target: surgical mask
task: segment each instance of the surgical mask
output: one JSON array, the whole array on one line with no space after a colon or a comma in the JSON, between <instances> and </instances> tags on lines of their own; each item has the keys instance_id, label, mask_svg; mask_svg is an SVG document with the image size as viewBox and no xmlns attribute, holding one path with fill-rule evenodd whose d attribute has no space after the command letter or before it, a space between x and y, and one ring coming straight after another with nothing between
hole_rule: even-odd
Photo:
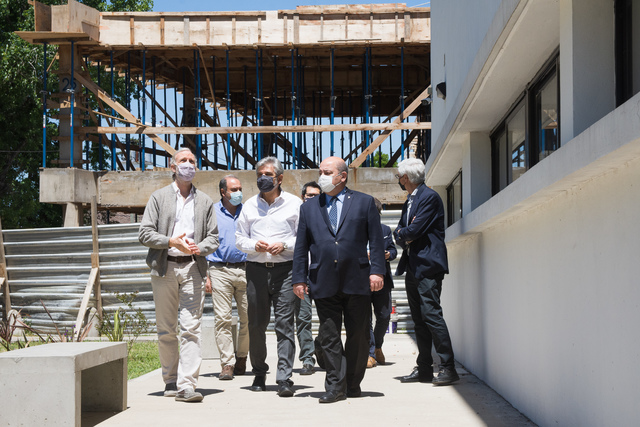
<instances>
[{"instance_id":1,"label":"surgical mask","mask_svg":"<svg viewBox=\"0 0 640 427\"><path fill-rule=\"evenodd\" d=\"M192 182L196 172L195 167L192 163L184 162L186 163L181 163L177 165L176 172L176 176L180 178L180 180L187 182Z\"/></svg>"},{"instance_id":2,"label":"surgical mask","mask_svg":"<svg viewBox=\"0 0 640 427\"><path fill-rule=\"evenodd\" d=\"M229 201L233 206L237 206L241 203L243 198L242 191L235 191L237 192L230 193L230 197Z\"/></svg>"},{"instance_id":3,"label":"surgical mask","mask_svg":"<svg viewBox=\"0 0 640 427\"><path fill-rule=\"evenodd\" d=\"M257 186L260 191L265 193L269 192L275 188L274 179L273 177L262 175L257 180Z\"/></svg>"},{"instance_id":4,"label":"surgical mask","mask_svg":"<svg viewBox=\"0 0 640 427\"><path fill-rule=\"evenodd\" d=\"M318 183L324 193L328 193L334 190L336 186L332 183L334 176L321 175L318 180Z\"/></svg>"},{"instance_id":5,"label":"surgical mask","mask_svg":"<svg viewBox=\"0 0 640 427\"><path fill-rule=\"evenodd\" d=\"M402 191L406 191L406 189L404 185L399 182L401 181L398 181L398 184L402 190Z\"/></svg>"}]
</instances>

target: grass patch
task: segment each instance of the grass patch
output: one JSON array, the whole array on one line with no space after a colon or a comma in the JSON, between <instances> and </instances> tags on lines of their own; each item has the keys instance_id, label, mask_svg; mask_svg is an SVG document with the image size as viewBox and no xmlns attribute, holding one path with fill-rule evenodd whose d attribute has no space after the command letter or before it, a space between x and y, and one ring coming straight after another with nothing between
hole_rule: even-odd
<instances>
[{"instance_id":1,"label":"grass patch","mask_svg":"<svg viewBox=\"0 0 640 427\"><path fill-rule=\"evenodd\" d=\"M157 341L135 341L128 357L128 379L132 379L157 369L161 367L159 359L158 346Z\"/></svg>"}]
</instances>

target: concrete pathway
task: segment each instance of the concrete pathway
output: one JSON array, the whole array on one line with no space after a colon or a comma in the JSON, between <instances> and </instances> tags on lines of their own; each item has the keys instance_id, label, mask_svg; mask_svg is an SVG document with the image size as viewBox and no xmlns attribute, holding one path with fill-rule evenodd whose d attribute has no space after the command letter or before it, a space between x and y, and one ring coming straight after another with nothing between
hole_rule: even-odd
<instances>
[{"instance_id":1,"label":"concrete pathway","mask_svg":"<svg viewBox=\"0 0 640 427\"><path fill-rule=\"evenodd\" d=\"M338 425L347 427L368 426L398 427L403 426L535 426L531 422L485 384L459 366L460 381L451 386L440 387L419 383L402 384L398 378L409 373L415 364L417 348L408 334L387 335L383 349L387 360L386 365L368 369L362 384L362 396L331 404L319 404L318 399L324 392L324 371L318 371L310 376L299 376L300 362L296 361L293 378L295 394L292 398L279 398L276 393L275 374L267 375L267 392L251 392L249 388L254 378L250 372L231 381L219 381L220 366L218 360L206 360L203 364L197 390L205 396L203 403L185 403L161 396L164 388L159 369L128 382L128 410L117 414L92 414L83 418L83 426L180 426L185 425L309 427ZM274 373L276 364L276 340L274 335L268 335L268 362Z\"/></svg>"}]
</instances>

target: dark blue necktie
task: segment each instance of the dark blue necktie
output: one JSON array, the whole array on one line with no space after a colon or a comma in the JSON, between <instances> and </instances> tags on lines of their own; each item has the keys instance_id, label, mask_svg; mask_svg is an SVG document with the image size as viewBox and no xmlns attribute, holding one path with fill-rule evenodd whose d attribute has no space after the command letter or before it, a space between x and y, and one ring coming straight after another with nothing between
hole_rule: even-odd
<instances>
[{"instance_id":1,"label":"dark blue necktie","mask_svg":"<svg viewBox=\"0 0 640 427\"><path fill-rule=\"evenodd\" d=\"M329 217L331 225L335 234L336 230L337 232L338 217L337 211L337 197L333 197L330 202Z\"/></svg>"}]
</instances>

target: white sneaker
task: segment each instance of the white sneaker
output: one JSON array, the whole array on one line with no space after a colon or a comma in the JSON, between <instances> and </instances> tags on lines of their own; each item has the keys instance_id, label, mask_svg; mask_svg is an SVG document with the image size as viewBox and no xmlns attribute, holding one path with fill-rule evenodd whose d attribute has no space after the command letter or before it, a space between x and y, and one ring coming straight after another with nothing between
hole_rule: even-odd
<instances>
[{"instance_id":1,"label":"white sneaker","mask_svg":"<svg viewBox=\"0 0 640 427\"><path fill-rule=\"evenodd\" d=\"M201 393L191 390L181 390L176 394L175 399L176 401L191 402L200 402L203 400L203 396Z\"/></svg>"}]
</instances>

